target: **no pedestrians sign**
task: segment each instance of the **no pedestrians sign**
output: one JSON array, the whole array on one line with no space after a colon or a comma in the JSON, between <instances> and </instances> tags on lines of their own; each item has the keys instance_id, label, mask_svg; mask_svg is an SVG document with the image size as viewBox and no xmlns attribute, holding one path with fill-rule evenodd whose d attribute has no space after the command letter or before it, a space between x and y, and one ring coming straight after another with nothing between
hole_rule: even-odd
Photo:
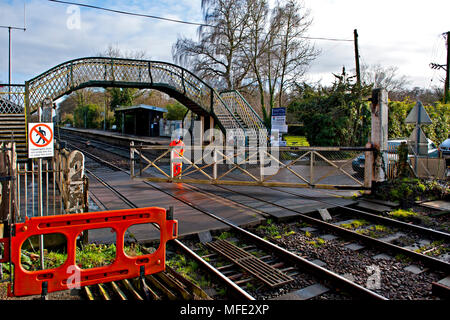
<instances>
[{"instance_id":1,"label":"no pedestrians sign","mask_svg":"<svg viewBox=\"0 0 450 320\"><path fill-rule=\"evenodd\" d=\"M54 157L54 144L53 123L28 123L28 158L35 158Z\"/></svg>"}]
</instances>

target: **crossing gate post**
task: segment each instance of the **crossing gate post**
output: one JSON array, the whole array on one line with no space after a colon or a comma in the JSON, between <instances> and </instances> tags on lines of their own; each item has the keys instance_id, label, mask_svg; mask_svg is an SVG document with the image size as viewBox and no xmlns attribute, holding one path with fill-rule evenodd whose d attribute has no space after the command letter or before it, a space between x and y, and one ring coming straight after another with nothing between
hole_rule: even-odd
<instances>
[{"instance_id":1,"label":"crossing gate post","mask_svg":"<svg viewBox=\"0 0 450 320\"><path fill-rule=\"evenodd\" d=\"M134 141L131 141L130 144L130 170L131 178L135 177L134 176Z\"/></svg>"},{"instance_id":2,"label":"crossing gate post","mask_svg":"<svg viewBox=\"0 0 450 320\"><path fill-rule=\"evenodd\" d=\"M388 162L388 158L387 154L388 148L388 94L386 90L382 88L372 90L371 107L371 139L372 145L375 149L373 164L373 176L372 181L375 183L379 183L385 181L386 177ZM369 165L368 162L365 166Z\"/></svg>"},{"instance_id":3,"label":"crossing gate post","mask_svg":"<svg viewBox=\"0 0 450 320\"><path fill-rule=\"evenodd\" d=\"M371 188L372 186L373 173L374 153L373 151L365 151L365 156L364 177L364 187L367 188ZM369 142L365 145L365 148L372 148L372 144L373 143Z\"/></svg>"},{"instance_id":4,"label":"crossing gate post","mask_svg":"<svg viewBox=\"0 0 450 320\"><path fill-rule=\"evenodd\" d=\"M174 150L173 152L174 147L169 147L170 151L170 178L173 179L175 174L174 169Z\"/></svg>"},{"instance_id":5,"label":"crossing gate post","mask_svg":"<svg viewBox=\"0 0 450 320\"><path fill-rule=\"evenodd\" d=\"M0 243L4 244L5 250L0 262L11 262L14 268L11 282L8 287L8 296L22 296L42 294L44 282L48 293L58 291L67 290L71 288L138 277L143 273L147 275L160 272L165 270L166 242L177 238L178 232L177 220L173 220L171 210L155 207L62 215L35 217L12 225L10 237L0 239ZM38 236L56 233L62 234L68 240L66 249L67 255L65 262L56 268L33 271L26 271L21 264L22 245L32 236ZM106 266L84 269L76 264L76 240L84 230L110 228L117 233L116 254L115 260L111 264ZM137 256L128 256L124 251L124 244L125 234L129 227L142 224L156 224L160 232L159 246L154 253ZM74 272L78 274L77 278L73 276Z\"/></svg>"}]
</instances>

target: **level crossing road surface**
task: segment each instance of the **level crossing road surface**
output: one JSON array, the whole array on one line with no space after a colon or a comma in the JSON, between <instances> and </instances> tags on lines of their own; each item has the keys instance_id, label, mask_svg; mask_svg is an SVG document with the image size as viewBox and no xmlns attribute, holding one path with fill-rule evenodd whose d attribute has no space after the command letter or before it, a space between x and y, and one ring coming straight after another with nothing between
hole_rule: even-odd
<instances>
[{"instance_id":1,"label":"level crossing road surface","mask_svg":"<svg viewBox=\"0 0 450 320\"><path fill-rule=\"evenodd\" d=\"M296 212L288 211L276 206L247 197L229 190L233 190L291 208L303 213L311 212L321 208L330 208L336 206L317 201L301 198L301 194L316 197L320 200L324 199L334 204L348 205L354 202L350 200L337 197L341 195L349 195L349 190L344 192L289 188L274 188L239 186L227 186L226 189L211 185L195 185L193 191L191 186L178 183L158 183L157 186L167 191L171 196L156 189L149 184L138 180L131 180L127 173L118 171L107 170L99 168L93 172L138 207L150 207L154 206L165 208L174 207L174 219L178 220L179 237L192 235L207 231L227 229L226 225L221 222L190 206L178 199L182 199L190 203L240 226L254 225L260 223L269 216L281 219L295 216ZM96 178L89 176L89 193L100 210L109 210L126 209L130 206L123 201L112 191L106 188ZM136 239L143 242L159 238L159 233L156 229L150 232L148 227L133 228L133 234ZM111 242L114 236L110 230L89 230L89 240L95 242ZM287 190L290 194L279 190Z\"/></svg>"}]
</instances>

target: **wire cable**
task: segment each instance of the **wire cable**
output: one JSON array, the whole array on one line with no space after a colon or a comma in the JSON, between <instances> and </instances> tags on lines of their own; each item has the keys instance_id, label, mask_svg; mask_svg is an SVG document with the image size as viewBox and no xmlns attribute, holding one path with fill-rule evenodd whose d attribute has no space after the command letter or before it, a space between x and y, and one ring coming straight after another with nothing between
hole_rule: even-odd
<instances>
[{"instance_id":1,"label":"wire cable","mask_svg":"<svg viewBox=\"0 0 450 320\"><path fill-rule=\"evenodd\" d=\"M106 11L134 16L143 17L161 20L172 22L198 26L216 28L216 26L208 24L187 21L167 18L152 15L142 14L112 9L91 5L67 1L57 0L49 0L47 1L58 3L74 5L94 9ZM334 38L320 37L298 36L296 37L298 38L310 40L336 41L353 42L353 39L344 39Z\"/></svg>"},{"instance_id":2,"label":"wire cable","mask_svg":"<svg viewBox=\"0 0 450 320\"><path fill-rule=\"evenodd\" d=\"M112 9L97 6L85 4L82 4L73 2L56 0L49 0L47 1L53 2L74 5L94 9L112 12L122 14L136 16L149 18L167 21L171 22L180 23L199 26L207 26L212 27L214 26L210 25L199 23L180 20L167 18L151 15L142 14Z\"/></svg>"}]
</instances>

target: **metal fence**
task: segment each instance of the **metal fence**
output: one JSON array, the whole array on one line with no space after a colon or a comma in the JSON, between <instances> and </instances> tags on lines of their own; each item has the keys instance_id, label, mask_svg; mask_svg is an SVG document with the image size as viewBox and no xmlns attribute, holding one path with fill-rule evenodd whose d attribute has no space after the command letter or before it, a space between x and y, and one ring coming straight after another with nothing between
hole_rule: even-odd
<instances>
[{"instance_id":1,"label":"metal fence","mask_svg":"<svg viewBox=\"0 0 450 320\"><path fill-rule=\"evenodd\" d=\"M408 144L409 155L408 158L408 165L410 169L410 174L423 179L447 179L447 171L446 160L440 156L432 156L416 155L413 148ZM387 164L386 166L387 170L386 175L388 179L394 179L398 177L399 156L397 152L398 146L394 145L388 145L387 156ZM417 162L415 161L417 156Z\"/></svg>"},{"instance_id":2,"label":"metal fence","mask_svg":"<svg viewBox=\"0 0 450 320\"><path fill-rule=\"evenodd\" d=\"M130 169L132 178L158 182L177 182L209 184L248 185L290 187L305 187L345 189L363 189L371 187L371 173L365 174L366 167L356 166L354 162L358 157L374 152L372 148L342 147L296 147L252 148L246 147L224 148L220 146L184 147L184 151L179 158L183 167L181 173L174 175L173 166L176 157L172 156L180 151L176 147L145 145L136 145L132 143L130 147Z\"/></svg>"},{"instance_id":3,"label":"metal fence","mask_svg":"<svg viewBox=\"0 0 450 320\"><path fill-rule=\"evenodd\" d=\"M87 179L84 174L84 156L78 151L70 153L62 149L63 150L55 150L55 156L51 158L37 159L30 159L25 162L16 162L13 157L14 152L10 152L8 164L11 167L7 170L11 173L10 183L7 187L11 193L10 202L7 216L10 221L17 222L23 222L26 218L73 213L78 213L87 211Z\"/></svg>"},{"instance_id":4,"label":"metal fence","mask_svg":"<svg viewBox=\"0 0 450 320\"><path fill-rule=\"evenodd\" d=\"M42 168L40 171L38 161L32 160L25 163L18 163L16 173L16 192L17 196L16 215L16 221L20 222L26 218L30 218L35 216L39 216L39 188L42 188L42 214L45 216L59 214L63 212L63 206L61 194L58 183L61 179L61 169L57 167L56 163L54 159L43 159L42 164Z\"/></svg>"},{"instance_id":5,"label":"metal fence","mask_svg":"<svg viewBox=\"0 0 450 320\"><path fill-rule=\"evenodd\" d=\"M12 85L4 84L0 84L0 114L24 114L25 96L25 85L17 84L10 84Z\"/></svg>"}]
</instances>

